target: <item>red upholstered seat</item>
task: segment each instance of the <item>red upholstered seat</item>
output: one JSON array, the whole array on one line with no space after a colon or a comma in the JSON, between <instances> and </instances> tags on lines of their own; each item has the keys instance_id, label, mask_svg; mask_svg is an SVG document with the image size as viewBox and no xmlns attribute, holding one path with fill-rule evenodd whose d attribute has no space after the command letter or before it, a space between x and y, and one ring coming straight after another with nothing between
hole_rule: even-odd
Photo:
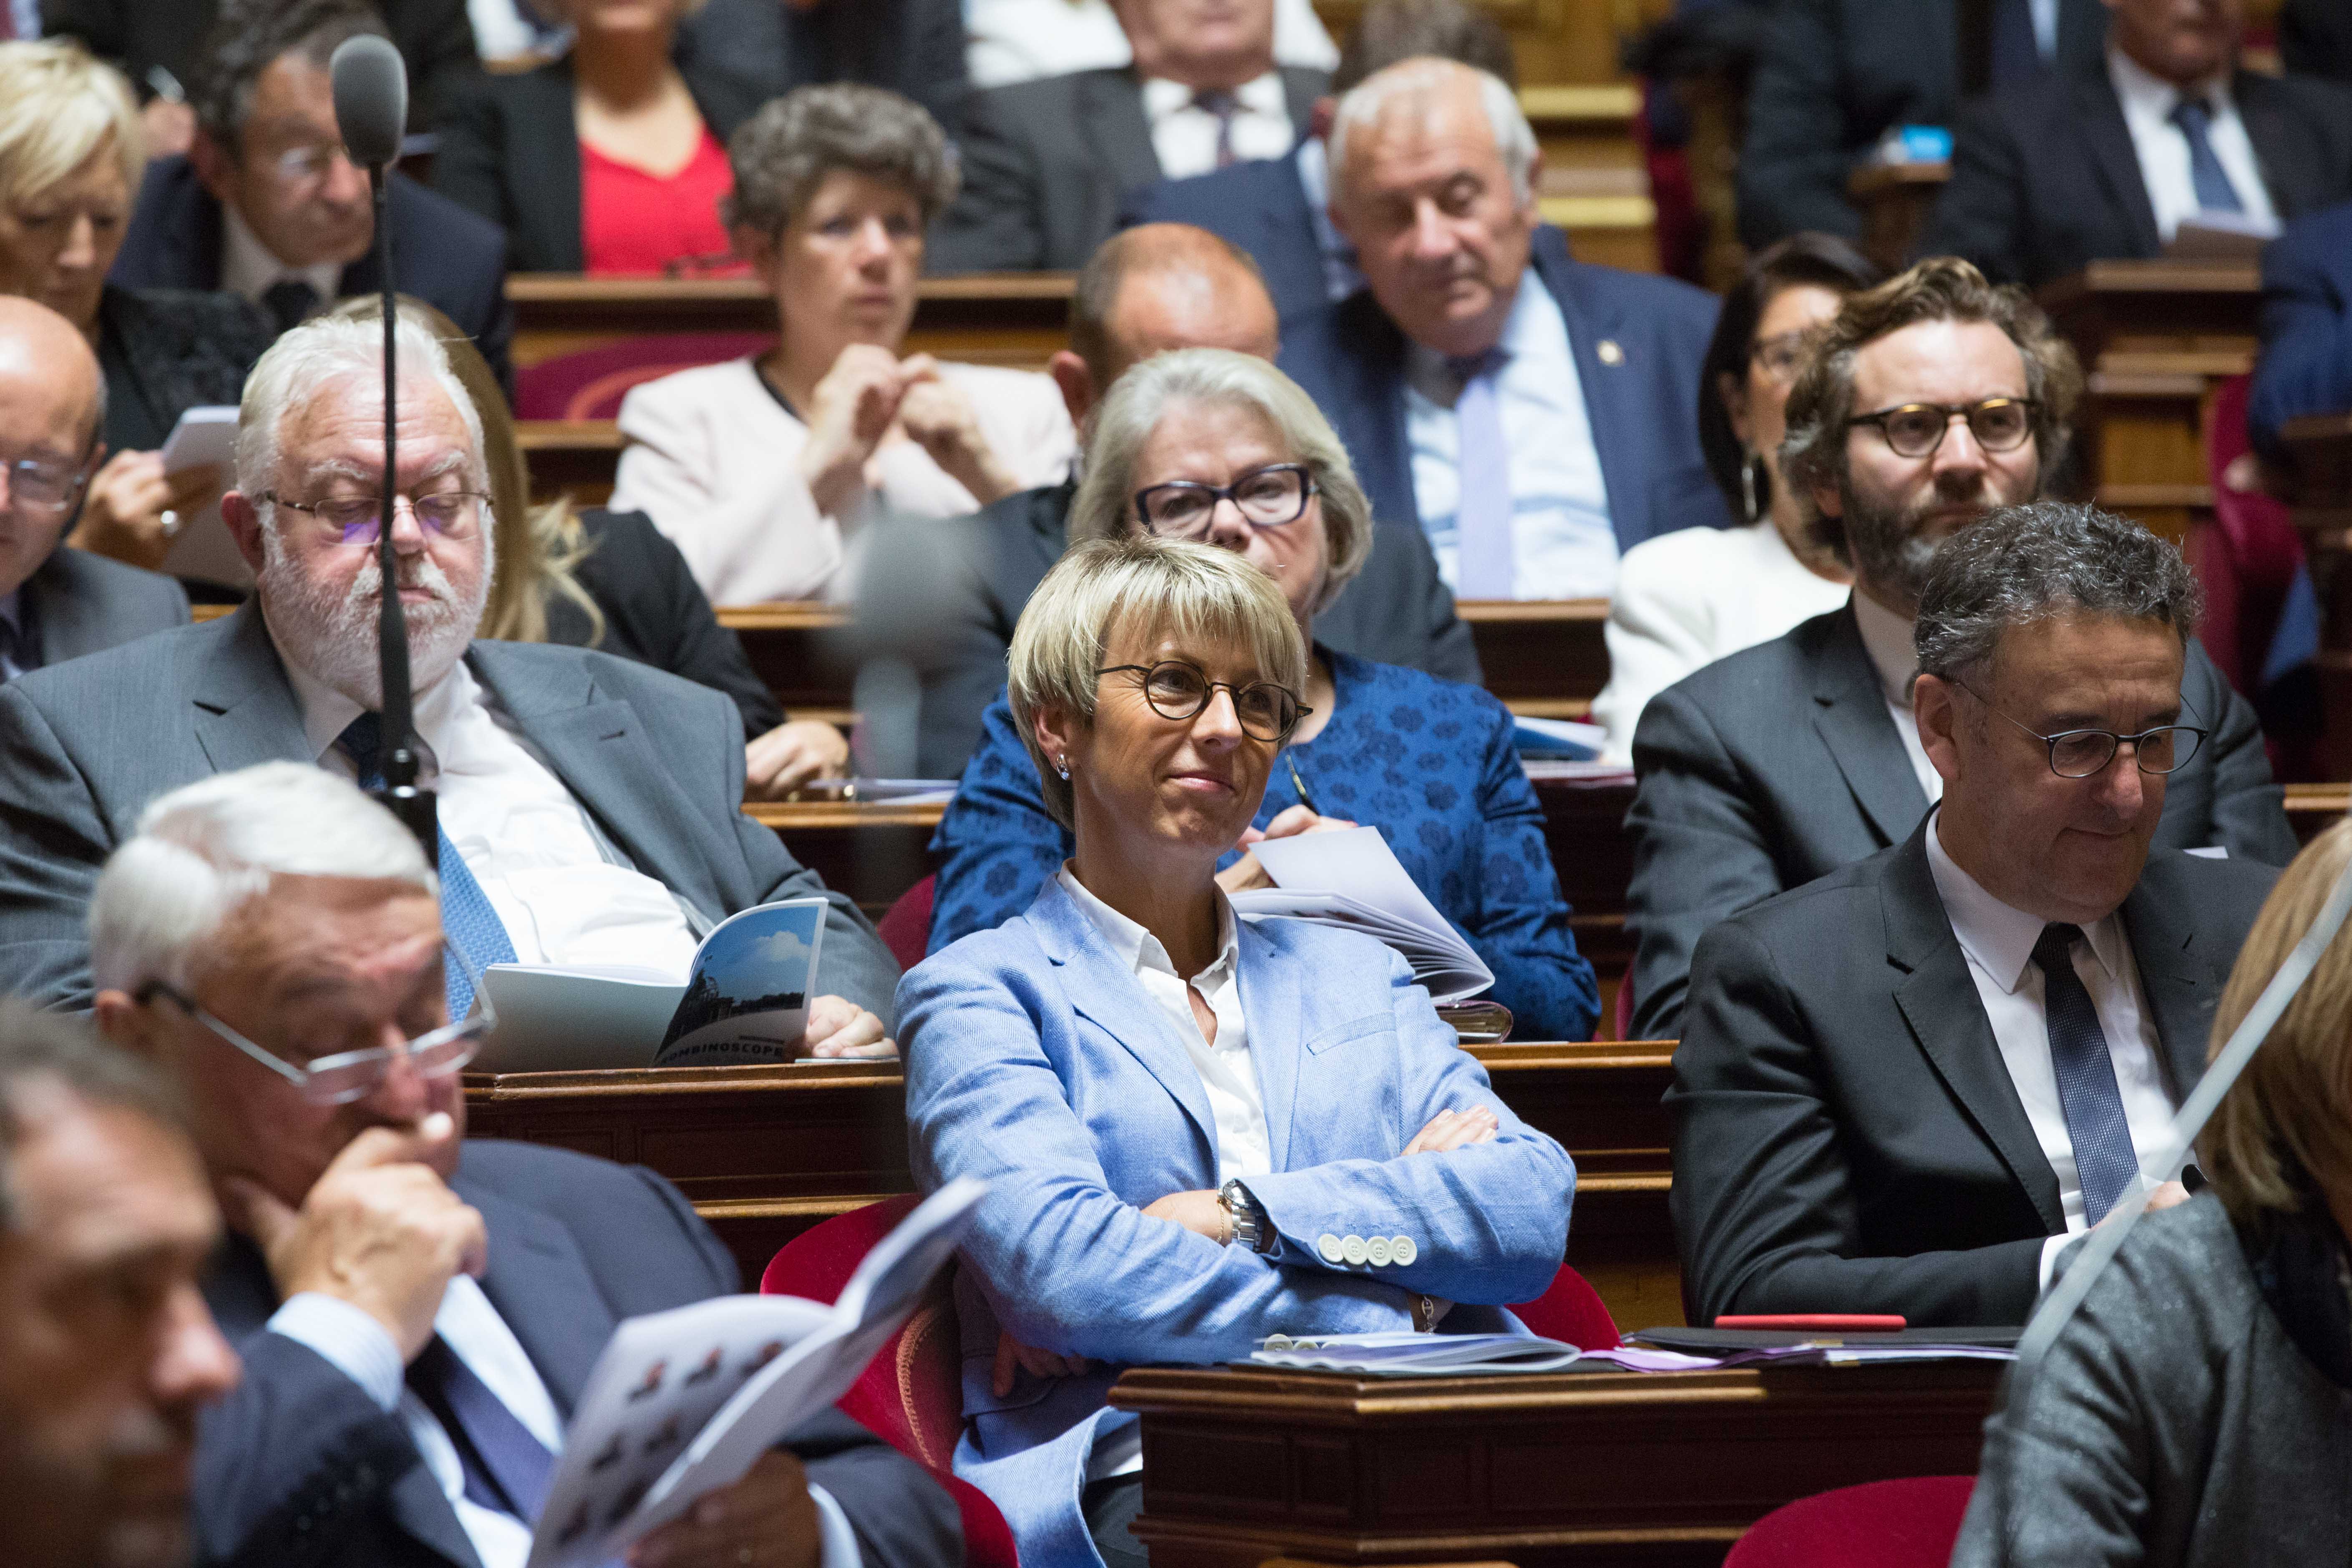
<instances>
[{"instance_id":1,"label":"red upholstered seat","mask_svg":"<svg viewBox=\"0 0 2352 1568\"><path fill-rule=\"evenodd\" d=\"M539 420L608 420L616 417L622 398L635 386L684 370L740 358L763 350L773 342L773 334L737 332L662 334L631 338L558 356L516 369L515 414L518 418Z\"/></svg>"},{"instance_id":2,"label":"red upholstered seat","mask_svg":"<svg viewBox=\"0 0 2352 1568\"><path fill-rule=\"evenodd\" d=\"M2285 504L2256 489L2237 488L2231 483L2232 465L2252 450L2246 416L2251 376L2242 374L2220 383L2214 393L2208 442L2209 473L2215 501L2214 525L2195 539L2190 558L2207 595L2207 616L2199 634L2210 655L2242 693L2255 694L2290 586L2305 556L2302 541Z\"/></svg>"},{"instance_id":3,"label":"red upholstered seat","mask_svg":"<svg viewBox=\"0 0 2352 1568\"><path fill-rule=\"evenodd\" d=\"M925 958L934 910L935 877L927 876L894 901L878 924L877 931L902 970L910 969Z\"/></svg>"},{"instance_id":4,"label":"red upholstered seat","mask_svg":"<svg viewBox=\"0 0 2352 1568\"><path fill-rule=\"evenodd\" d=\"M1836 1489L1793 1502L1769 1513L1745 1534L1726 1558L1724 1568L1942 1568L1948 1563L1974 1484L1972 1476L1948 1476L1887 1480Z\"/></svg>"},{"instance_id":5,"label":"red upholstered seat","mask_svg":"<svg viewBox=\"0 0 2352 1568\"><path fill-rule=\"evenodd\" d=\"M1545 1294L1529 1301L1513 1305L1510 1310L1537 1335L1577 1346L1580 1350L1613 1349L1622 1343L1612 1316L1593 1288L1573 1268L1563 1264Z\"/></svg>"},{"instance_id":6,"label":"red upholstered seat","mask_svg":"<svg viewBox=\"0 0 2352 1568\"><path fill-rule=\"evenodd\" d=\"M984 1495L951 1474L952 1454L961 1434L960 1343L951 1296L942 1284L881 1351L838 1405L843 1411L929 1470L954 1495L962 1519L968 1568L1018 1568L1013 1539L999 1511ZM825 1220L780 1249L761 1276L761 1290L831 1303L869 1249L918 1204L919 1196L908 1194Z\"/></svg>"}]
</instances>

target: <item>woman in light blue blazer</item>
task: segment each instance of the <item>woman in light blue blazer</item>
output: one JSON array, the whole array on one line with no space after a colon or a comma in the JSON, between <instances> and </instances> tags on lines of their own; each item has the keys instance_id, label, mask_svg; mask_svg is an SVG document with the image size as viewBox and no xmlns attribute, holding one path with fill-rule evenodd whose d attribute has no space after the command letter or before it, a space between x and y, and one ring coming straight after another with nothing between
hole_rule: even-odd
<instances>
[{"instance_id":1,"label":"woman in light blue blazer","mask_svg":"<svg viewBox=\"0 0 2352 1568\"><path fill-rule=\"evenodd\" d=\"M1132 537L1078 545L1045 577L1011 643L1009 703L1055 818L1074 831L1074 850L1023 914L958 942L909 972L898 994L913 1162L924 1189L971 1175L989 1184L958 1278L966 1428L954 1468L999 1504L1027 1568L1141 1568L1142 1553L1127 1527L1141 1490L1134 1417L1106 1407L1106 1391L1127 1364L1234 1361L1272 1334L1512 1328L1503 1306L1541 1294L1563 1257L1575 1172L1563 1149L1512 1115L1396 954L1370 937L1285 920L1237 921L1215 870L1252 821L1283 745L1299 722L1306 650L1276 580L1236 554L1195 543ZM1224 494L1219 511L1252 504Z\"/></svg>"}]
</instances>

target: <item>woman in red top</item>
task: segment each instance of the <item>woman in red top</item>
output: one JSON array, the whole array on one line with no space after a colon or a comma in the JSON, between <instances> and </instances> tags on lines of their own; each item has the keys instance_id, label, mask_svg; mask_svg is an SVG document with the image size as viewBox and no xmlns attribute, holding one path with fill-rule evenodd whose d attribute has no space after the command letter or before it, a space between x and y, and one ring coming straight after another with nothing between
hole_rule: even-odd
<instances>
[{"instance_id":1,"label":"woman in red top","mask_svg":"<svg viewBox=\"0 0 2352 1568\"><path fill-rule=\"evenodd\" d=\"M485 77L456 100L443 125L434 169L436 187L506 227L514 270L655 275L678 267L696 271L724 259L730 243L717 209L731 184L724 140L760 106L761 87L717 61L700 60L680 44L678 23L700 0L551 0L576 32L570 56L528 73Z\"/></svg>"}]
</instances>

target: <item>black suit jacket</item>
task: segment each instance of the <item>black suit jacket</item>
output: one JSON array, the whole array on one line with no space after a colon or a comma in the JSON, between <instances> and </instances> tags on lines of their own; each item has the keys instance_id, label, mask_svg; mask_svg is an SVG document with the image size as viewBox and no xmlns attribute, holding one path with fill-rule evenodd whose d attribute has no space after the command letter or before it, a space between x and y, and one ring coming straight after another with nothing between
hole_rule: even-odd
<instances>
[{"instance_id":1,"label":"black suit jacket","mask_svg":"<svg viewBox=\"0 0 2352 1568\"><path fill-rule=\"evenodd\" d=\"M239 404L246 376L276 336L274 324L259 308L238 295L174 289L130 289L110 283L102 288L99 310L99 357L109 392L105 437L110 451L158 449L188 407Z\"/></svg>"},{"instance_id":2,"label":"black suit jacket","mask_svg":"<svg viewBox=\"0 0 2352 1568\"><path fill-rule=\"evenodd\" d=\"M1115 230L1123 196L1163 178L1144 112L1141 82L1130 68L1081 71L979 91L968 100L961 142L963 187L960 196L932 227L927 257L930 271L1077 269ZM1285 66L1281 70L1291 120L1299 136L1307 133L1314 102L1329 84L1327 72Z\"/></svg>"},{"instance_id":3,"label":"black suit jacket","mask_svg":"<svg viewBox=\"0 0 2352 1568\"><path fill-rule=\"evenodd\" d=\"M1128 195L1119 213L1120 228L1146 223L1181 222L1212 231L1247 252L1258 265L1280 318L1286 321L1331 303L1324 255L1307 193L1294 155L1277 160L1254 160L1187 179L1160 182Z\"/></svg>"},{"instance_id":4,"label":"black suit jacket","mask_svg":"<svg viewBox=\"0 0 2352 1568\"><path fill-rule=\"evenodd\" d=\"M202 46L217 17L218 0L42 0L41 12L46 35L78 37L94 53L122 67L143 98L149 89L145 76L152 66L162 65L192 91ZM481 73L466 0L372 0L404 58L410 85L409 125L412 132L428 129L439 106L458 82Z\"/></svg>"},{"instance_id":5,"label":"black suit jacket","mask_svg":"<svg viewBox=\"0 0 2352 1568\"><path fill-rule=\"evenodd\" d=\"M1693 526L1727 527L1733 521L1705 464L1695 421L1700 370L1718 305L1714 299L1685 282L1574 261L1561 230L1544 225L1534 237L1530 268L1557 303L1566 325L1621 552L1658 534ZM1285 322L1279 363L1318 405L1342 439L1379 520L1422 527L1412 474L1405 401L1407 341L1369 289ZM1618 350L1612 360L1601 357L1604 342Z\"/></svg>"},{"instance_id":6,"label":"black suit jacket","mask_svg":"<svg viewBox=\"0 0 2352 1568\"><path fill-rule=\"evenodd\" d=\"M1971 260L1995 280L2035 287L2078 271L2093 259L2148 258L2159 255L2162 241L2123 112L2103 58L2075 73L2053 74L1971 105L1956 125L1952 174L1920 237L1917 255L1955 254ZM2231 89L2279 216L2289 219L2352 196L2352 89L2321 81L2239 71Z\"/></svg>"},{"instance_id":7,"label":"black suit jacket","mask_svg":"<svg viewBox=\"0 0 2352 1568\"><path fill-rule=\"evenodd\" d=\"M188 624L192 614L186 594L175 579L60 543L20 587L20 613L28 615L37 637L41 667L55 665Z\"/></svg>"},{"instance_id":8,"label":"black suit jacket","mask_svg":"<svg viewBox=\"0 0 2352 1568\"><path fill-rule=\"evenodd\" d=\"M514 316L505 296L507 239L497 226L395 171L390 178L387 204L398 290L433 304L469 335L502 381L510 380L509 359ZM110 281L129 289L220 289L225 225L220 204L202 184L186 157L173 157L151 163ZM382 286L376 251L373 247L342 270L338 291L341 297L375 293Z\"/></svg>"},{"instance_id":9,"label":"black suit jacket","mask_svg":"<svg viewBox=\"0 0 2352 1568\"><path fill-rule=\"evenodd\" d=\"M582 167L574 104L574 76L568 58L523 73L484 76L458 94L440 123L433 172L435 190L506 233L512 267L518 271L578 273L584 268L582 235ZM720 67L682 58L678 65L705 123L723 143L764 101L760 86Z\"/></svg>"},{"instance_id":10,"label":"black suit jacket","mask_svg":"<svg viewBox=\"0 0 2352 1568\"><path fill-rule=\"evenodd\" d=\"M893 532L876 541L858 598L861 629L916 666L919 692L916 766L920 777L958 777L980 742L983 710L1004 688L1009 638L1031 595L1066 548L1067 514L1075 481L1010 495L966 520L885 524ZM1316 639L1335 649L1472 684L1481 679L1475 647L1419 531L1382 524L1364 570L1315 621Z\"/></svg>"},{"instance_id":11,"label":"black suit jacket","mask_svg":"<svg viewBox=\"0 0 2352 1568\"><path fill-rule=\"evenodd\" d=\"M1906 839L1929 805L1911 766L1850 606L1805 622L1785 636L1709 665L1651 700L1633 738L1638 792L1626 822L1634 847L1627 925L1635 942L1633 1037L1675 1038L1685 1027L1685 992L1695 947L1715 923ZM2192 638L2181 682L2184 704L2210 732L2194 758L2169 779L2156 848L2176 850L2222 845L2233 858L2284 867L2297 850L2253 714Z\"/></svg>"},{"instance_id":12,"label":"black suit jacket","mask_svg":"<svg viewBox=\"0 0 2352 1568\"><path fill-rule=\"evenodd\" d=\"M2286 0L2278 17L2278 41L2284 63L2288 72L2326 77L2352 85L2352 10L2337 0Z\"/></svg>"},{"instance_id":13,"label":"black suit jacket","mask_svg":"<svg viewBox=\"0 0 2352 1568\"><path fill-rule=\"evenodd\" d=\"M1897 1312L1916 1325L2021 1324L2037 1295L2041 1244L2064 1229L2058 1182L2032 1130L1932 878L1922 823L1905 842L1717 926L1698 946L1689 1014L1665 1104L1675 1122L1673 1212L1688 1303L1703 1324L1721 1313ZM2176 1100L2201 1076L2214 1005L2244 936L2278 872L2264 865L2155 852L2120 911Z\"/></svg>"},{"instance_id":14,"label":"black suit jacket","mask_svg":"<svg viewBox=\"0 0 2352 1568\"><path fill-rule=\"evenodd\" d=\"M279 1300L260 1253L241 1237L226 1243L203 1285L220 1328L246 1360L241 1385L201 1417L195 1474L195 1522L204 1560L285 1568L405 1568L478 1563L468 1538L395 1415L383 1414L358 1384L310 1348L264 1331ZM604 1343L622 1321L739 1290L734 1260L675 1188L654 1173L541 1145L478 1141L467 1143L453 1190L483 1215L488 1237L488 1268L479 1282L568 1420ZM828 1411L789 1442L856 1528L866 1568L961 1568L962 1538L955 1503L925 1471L836 1412Z\"/></svg>"},{"instance_id":15,"label":"black suit jacket","mask_svg":"<svg viewBox=\"0 0 2352 1568\"><path fill-rule=\"evenodd\" d=\"M960 134L969 86L961 0L823 0L813 5L781 5L775 0L711 0L679 26L680 51L698 59L719 61L757 83L762 100L813 84L848 80L898 91L927 110L952 140Z\"/></svg>"},{"instance_id":16,"label":"black suit jacket","mask_svg":"<svg viewBox=\"0 0 2352 1568\"><path fill-rule=\"evenodd\" d=\"M1846 193L1849 175L1892 126L1948 124L1959 100L1956 4L1947 0L1777 0L1746 103L1748 123L1736 176L1742 240L1758 248L1801 230L1816 230L1860 239L1862 217ZM2066 72L2101 58L2107 19L2101 0L2062 0L2054 68Z\"/></svg>"}]
</instances>

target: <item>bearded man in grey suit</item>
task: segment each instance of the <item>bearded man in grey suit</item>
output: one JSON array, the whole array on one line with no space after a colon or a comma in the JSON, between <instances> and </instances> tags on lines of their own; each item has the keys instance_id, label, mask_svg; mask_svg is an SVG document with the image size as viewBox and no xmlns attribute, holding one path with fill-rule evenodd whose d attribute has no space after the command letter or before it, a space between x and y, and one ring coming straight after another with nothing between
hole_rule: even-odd
<instances>
[{"instance_id":1,"label":"bearded man in grey suit","mask_svg":"<svg viewBox=\"0 0 2352 1568\"><path fill-rule=\"evenodd\" d=\"M106 453L102 434L106 412L106 384L90 345L65 317L29 298L0 297L0 679L187 624L191 614L185 595L173 579L64 545L61 541Z\"/></svg>"},{"instance_id":2,"label":"bearded man in grey suit","mask_svg":"<svg viewBox=\"0 0 2352 1568\"><path fill-rule=\"evenodd\" d=\"M674 677L591 650L473 640L495 563L479 419L436 341L405 321L400 325L396 504L390 522L409 636L424 784L439 795L444 911L473 964L633 963L686 973L699 936L731 913L766 901L820 895L830 904L802 1054L883 1054L896 966L864 917L740 812L744 780L741 722L730 700ZM0 914L0 986L50 1005L89 1006L91 987L81 917L100 867L156 795L194 780L274 759L313 763L365 782L380 773L377 516L383 462L382 342L378 324L319 319L286 333L254 370L239 416L236 488L223 500L224 517L257 580L254 601L222 620L30 676L0 690L0 879L13 892ZM460 1016L472 994L463 964L450 966L449 1004Z\"/></svg>"}]
</instances>

